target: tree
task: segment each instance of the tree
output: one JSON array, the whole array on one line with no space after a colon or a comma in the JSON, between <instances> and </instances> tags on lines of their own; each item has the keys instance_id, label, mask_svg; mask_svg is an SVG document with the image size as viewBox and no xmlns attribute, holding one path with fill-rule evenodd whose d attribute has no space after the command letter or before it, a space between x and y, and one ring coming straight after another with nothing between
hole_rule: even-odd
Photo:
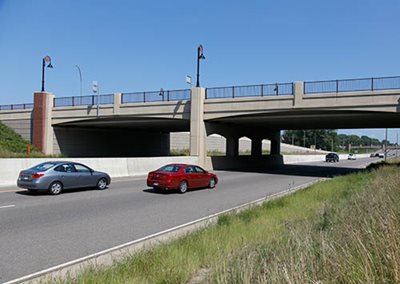
<instances>
[{"instance_id":1,"label":"tree","mask_svg":"<svg viewBox=\"0 0 400 284\"><path fill-rule=\"evenodd\" d=\"M317 149L322 149L331 151L335 151L339 146L338 137L336 130L327 130L319 129L317 130L285 130L283 135L283 139L285 143L292 144L299 146L309 147L314 144Z\"/></svg>"}]
</instances>

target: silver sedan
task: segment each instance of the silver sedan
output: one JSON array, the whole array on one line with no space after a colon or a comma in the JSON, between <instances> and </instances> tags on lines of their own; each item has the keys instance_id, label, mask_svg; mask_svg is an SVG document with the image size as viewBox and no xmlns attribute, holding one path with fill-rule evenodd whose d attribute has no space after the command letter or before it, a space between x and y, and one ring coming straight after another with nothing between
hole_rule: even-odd
<instances>
[{"instance_id":1,"label":"silver sedan","mask_svg":"<svg viewBox=\"0 0 400 284\"><path fill-rule=\"evenodd\" d=\"M44 162L26 170L20 172L17 182L18 187L26 189L31 192L46 191L53 195L56 195L61 193L63 189L83 188L90 187L96 187L101 190L105 189L111 182L111 178L107 173L96 171L82 164L73 162L63 161L50 161L48 162Z\"/></svg>"}]
</instances>

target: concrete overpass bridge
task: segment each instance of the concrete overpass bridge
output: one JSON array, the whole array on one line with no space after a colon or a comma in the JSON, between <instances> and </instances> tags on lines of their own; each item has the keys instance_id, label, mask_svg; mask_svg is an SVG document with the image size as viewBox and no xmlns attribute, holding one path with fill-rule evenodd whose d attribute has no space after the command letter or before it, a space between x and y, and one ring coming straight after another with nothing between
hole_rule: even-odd
<instances>
[{"instance_id":1,"label":"concrete overpass bridge","mask_svg":"<svg viewBox=\"0 0 400 284\"><path fill-rule=\"evenodd\" d=\"M62 153L67 156L156 156L169 155L169 132L190 131L190 153L194 156L198 156L202 164L206 164L206 136L212 134L220 134L226 138L226 157L214 157L213 162L215 168L235 168L250 161L257 168L272 164L281 163L280 148L280 129L369 128L400 127L400 77L376 78L288 83L230 87L153 92L123 93L95 96L55 98L51 93L34 93L33 109L17 106L0 106L0 120L18 130L18 125L26 125L22 132L30 130L30 137L34 144L46 154L55 154ZM238 152L239 138L245 136L252 140L251 157L239 157ZM261 151L262 139L271 139L271 155L263 156Z\"/></svg>"}]
</instances>

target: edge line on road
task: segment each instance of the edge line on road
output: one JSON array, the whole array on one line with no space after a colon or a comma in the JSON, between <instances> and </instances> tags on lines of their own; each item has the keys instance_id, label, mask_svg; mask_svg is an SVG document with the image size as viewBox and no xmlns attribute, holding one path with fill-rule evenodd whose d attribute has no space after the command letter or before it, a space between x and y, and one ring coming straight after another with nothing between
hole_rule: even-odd
<instances>
[{"instance_id":1,"label":"edge line on road","mask_svg":"<svg viewBox=\"0 0 400 284\"><path fill-rule=\"evenodd\" d=\"M0 206L0 209L9 208L15 207L15 205L7 205L3 206Z\"/></svg>"}]
</instances>

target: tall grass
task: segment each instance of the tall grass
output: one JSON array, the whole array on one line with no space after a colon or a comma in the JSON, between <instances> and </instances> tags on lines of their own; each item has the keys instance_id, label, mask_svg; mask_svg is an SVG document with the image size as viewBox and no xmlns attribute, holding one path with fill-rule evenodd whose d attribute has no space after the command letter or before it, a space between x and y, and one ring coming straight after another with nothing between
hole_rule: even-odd
<instances>
[{"instance_id":1,"label":"tall grass","mask_svg":"<svg viewBox=\"0 0 400 284\"><path fill-rule=\"evenodd\" d=\"M400 180L399 168L386 166L368 173L358 173L347 176L338 177L326 182L317 184L309 188L236 215L227 215L220 217L217 225L196 232L171 243L127 257L108 268L89 268L76 278L67 278L62 282L81 283L188 283L202 272L203 276L196 282L209 283L351 283L399 282L400 268L400 204L399 200Z\"/></svg>"},{"instance_id":2,"label":"tall grass","mask_svg":"<svg viewBox=\"0 0 400 284\"><path fill-rule=\"evenodd\" d=\"M338 190L337 193L348 198L337 198L320 203L319 208L305 218L285 224L280 231L279 237L265 241L258 241L253 245L241 248L233 253L221 263L215 264L213 276L209 282L222 283L400 283L400 175L399 168L393 167L387 167L372 173L372 180L363 188L357 188L356 184L346 186L352 193L345 190ZM362 179L364 175L355 175Z\"/></svg>"}]
</instances>

